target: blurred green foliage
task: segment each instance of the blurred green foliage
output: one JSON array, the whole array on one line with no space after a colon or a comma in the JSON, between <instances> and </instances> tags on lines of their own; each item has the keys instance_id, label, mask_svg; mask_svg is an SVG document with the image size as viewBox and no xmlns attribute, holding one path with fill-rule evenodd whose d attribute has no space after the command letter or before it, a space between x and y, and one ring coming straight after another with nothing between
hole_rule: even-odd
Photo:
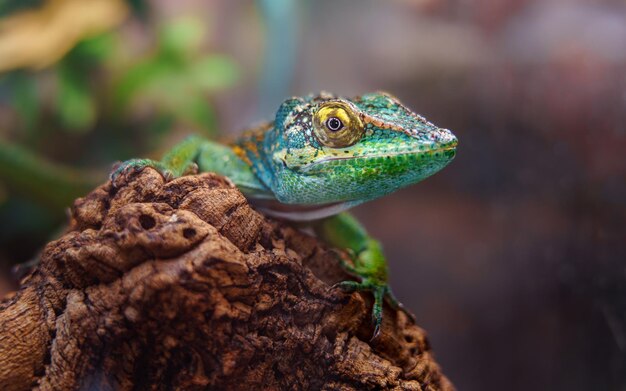
<instances>
[{"instance_id":1,"label":"blurred green foliage","mask_svg":"<svg viewBox=\"0 0 626 391\"><path fill-rule=\"evenodd\" d=\"M141 1L128 1L129 15L125 22L111 30L82 38L56 63L43 69L12 69L0 75L0 216L3 223L0 232L0 248L9 249L7 254L0 254L0 264L24 262L33 249L46 242L50 232L65 221L64 210L73 200L104 180L113 162L158 150L166 137L177 128L213 136L216 129L216 118L209 99L214 93L232 87L239 79L238 67L230 57L207 51L207 28L197 16L155 21L150 16L149 6ZM36 11L43 1L28 1L16 6L16 2L0 2L0 18L8 18L27 9ZM12 34L5 28L0 35L7 34ZM42 28L41 34L49 33Z\"/></svg>"},{"instance_id":2,"label":"blurred green foliage","mask_svg":"<svg viewBox=\"0 0 626 391\"><path fill-rule=\"evenodd\" d=\"M18 1L12 0L0 0L0 16L6 15L21 9L26 9L31 8L42 4L43 0L22 0Z\"/></svg>"},{"instance_id":3,"label":"blurred green foliage","mask_svg":"<svg viewBox=\"0 0 626 391\"><path fill-rule=\"evenodd\" d=\"M155 53L131 65L120 78L114 87L116 109L123 111L133 107L135 103L151 105L159 110L160 115L188 123L211 134L215 126L214 114L206 102L206 93L230 87L236 80L238 75L234 64L228 57L217 55L201 55L201 39L204 34L203 26L198 19L181 19L166 25L158 32L158 46Z\"/></svg>"}]
</instances>

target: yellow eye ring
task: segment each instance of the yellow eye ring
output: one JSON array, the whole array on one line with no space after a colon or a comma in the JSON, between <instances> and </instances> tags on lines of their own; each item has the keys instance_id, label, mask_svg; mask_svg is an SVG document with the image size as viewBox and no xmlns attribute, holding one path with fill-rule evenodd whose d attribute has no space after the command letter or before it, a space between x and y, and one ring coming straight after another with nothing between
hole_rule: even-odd
<instances>
[{"instance_id":1,"label":"yellow eye ring","mask_svg":"<svg viewBox=\"0 0 626 391\"><path fill-rule=\"evenodd\" d=\"M315 134L321 143L327 146L335 148L341 148L353 145L363 136L364 130L363 123L352 107L348 103L341 101L332 101L324 103L320 106L314 115L313 122Z\"/></svg>"}]
</instances>

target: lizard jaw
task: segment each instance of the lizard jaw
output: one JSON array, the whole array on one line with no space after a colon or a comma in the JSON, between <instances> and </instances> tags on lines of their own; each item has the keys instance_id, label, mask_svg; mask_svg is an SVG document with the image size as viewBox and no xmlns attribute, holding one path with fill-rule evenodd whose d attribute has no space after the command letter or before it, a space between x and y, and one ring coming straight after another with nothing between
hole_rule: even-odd
<instances>
[{"instance_id":1,"label":"lizard jaw","mask_svg":"<svg viewBox=\"0 0 626 391\"><path fill-rule=\"evenodd\" d=\"M383 153L366 155L354 157L355 156L328 156L317 161L306 164L299 167L295 168L296 171L304 173L309 173L319 167L319 166L330 162L346 160L362 160L382 158L397 158L405 156L436 156L439 154L447 155L450 161L455 155L457 142L455 141L454 143L446 146L435 149L423 151L412 151L389 153Z\"/></svg>"}]
</instances>

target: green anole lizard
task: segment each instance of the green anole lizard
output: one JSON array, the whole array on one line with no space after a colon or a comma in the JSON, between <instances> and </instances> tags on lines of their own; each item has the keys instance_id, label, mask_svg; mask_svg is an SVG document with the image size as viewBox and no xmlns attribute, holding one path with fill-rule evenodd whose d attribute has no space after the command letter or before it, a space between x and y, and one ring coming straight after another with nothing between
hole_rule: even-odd
<instances>
[{"instance_id":1,"label":"green anole lizard","mask_svg":"<svg viewBox=\"0 0 626 391\"><path fill-rule=\"evenodd\" d=\"M437 127L401 104L397 99L387 93L372 93L348 99L321 92L318 96L296 97L284 101L277 111L274 121L250 130L232 144L221 144L196 137L190 137L175 147L160 161L135 159L124 162L111 174L113 182L121 173L153 166L169 179L195 170L215 172L228 177L256 207L268 215L288 220L310 222L317 235L331 246L345 250L351 255L352 263L341 259L342 266L360 281L343 281L336 285L344 291L371 291L374 297L372 313L373 339L379 334L383 315L383 299L396 308L402 308L388 286L388 267L380 243L369 236L357 220L345 211L351 207L382 196L426 178L445 167L456 154L457 139L449 130Z\"/></svg>"}]
</instances>

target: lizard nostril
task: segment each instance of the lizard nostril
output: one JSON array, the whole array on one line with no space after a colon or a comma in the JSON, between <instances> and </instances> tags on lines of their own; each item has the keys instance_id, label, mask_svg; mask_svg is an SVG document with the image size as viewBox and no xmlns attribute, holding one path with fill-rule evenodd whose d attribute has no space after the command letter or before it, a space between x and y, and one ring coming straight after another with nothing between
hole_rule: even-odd
<instances>
[{"instance_id":1,"label":"lizard nostril","mask_svg":"<svg viewBox=\"0 0 626 391\"><path fill-rule=\"evenodd\" d=\"M449 130L444 128L439 128L437 132L437 141L442 145L446 147L454 147L458 144L458 140L454 134Z\"/></svg>"}]
</instances>

